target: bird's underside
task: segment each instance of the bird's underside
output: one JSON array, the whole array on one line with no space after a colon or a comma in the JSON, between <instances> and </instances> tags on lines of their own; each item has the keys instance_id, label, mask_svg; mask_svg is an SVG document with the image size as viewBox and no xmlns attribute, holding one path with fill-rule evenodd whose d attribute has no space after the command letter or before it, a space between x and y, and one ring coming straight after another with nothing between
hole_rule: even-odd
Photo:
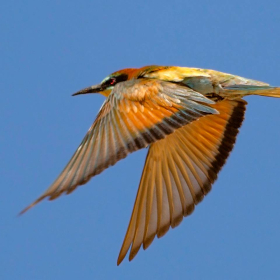
<instances>
[{"instance_id":1,"label":"bird's underside","mask_svg":"<svg viewBox=\"0 0 280 280\"><path fill-rule=\"evenodd\" d=\"M120 265L130 248L129 261L134 258L142 245L145 250L151 244L155 236L162 237L169 229L178 226L184 217L191 214L196 206L211 189L212 185L230 153L235 143L238 130L242 123L246 107L246 101L242 100L243 96L254 94L276 97L280 97L280 90L258 81L250 80L240 77L211 70L190 68L149 66L138 69L126 69L116 72L104 79L100 85L89 87L75 94L99 92L107 97L96 119L68 164L51 186L33 203L22 211L23 213L45 198L54 199L64 193L70 193L78 186L84 184L90 179L132 152L148 146L149 148L130 222L118 259Z\"/></svg>"}]
</instances>

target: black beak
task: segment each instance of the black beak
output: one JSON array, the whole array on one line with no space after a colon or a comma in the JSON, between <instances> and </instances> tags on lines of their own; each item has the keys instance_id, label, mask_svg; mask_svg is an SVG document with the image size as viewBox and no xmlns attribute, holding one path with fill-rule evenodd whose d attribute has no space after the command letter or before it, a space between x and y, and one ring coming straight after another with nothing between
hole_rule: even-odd
<instances>
[{"instance_id":1,"label":"black beak","mask_svg":"<svg viewBox=\"0 0 280 280\"><path fill-rule=\"evenodd\" d=\"M95 93L97 93L103 90L100 84L98 85L96 85L85 88L71 95L74 96L82 94Z\"/></svg>"}]
</instances>

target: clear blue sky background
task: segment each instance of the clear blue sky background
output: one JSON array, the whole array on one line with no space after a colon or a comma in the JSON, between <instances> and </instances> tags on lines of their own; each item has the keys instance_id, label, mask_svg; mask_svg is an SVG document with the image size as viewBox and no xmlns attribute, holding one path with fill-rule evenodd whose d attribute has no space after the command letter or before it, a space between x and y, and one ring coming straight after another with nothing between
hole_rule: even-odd
<instances>
[{"instance_id":1,"label":"clear blue sky background","mask_svg":"<svg viewBox=\"0 0 280 280\"><path fill-rule=\"evenodd\" d=\"M94 119L104 99L97 95L71 97L72 92L99 82L110 73L123 68L153 64L187 66L215 69L263 81L280 86L280 1L253 1L249 0L225 1L188 1L184 0L160 1L65 1L11 1L0 1L0 90L1 94L0 111L1 142L0 249L0 279L210 279L279 279L280 223L279 204L280 190L279 171L280 143L280 100L270 98L250 97L245 121L232 154L214 186L213 190L197 208L193 215L185 219L183 223L160 240L156 239L147 251L141 250L131 264L127 259L117 268L116 261L130 217L145 157L146 150L135 153L95 178L69 196L64 196L53 202L45 201L21 217L17 217L18 212L41 194L56 177L68 161Z\"/></svg>"}]
</instances>

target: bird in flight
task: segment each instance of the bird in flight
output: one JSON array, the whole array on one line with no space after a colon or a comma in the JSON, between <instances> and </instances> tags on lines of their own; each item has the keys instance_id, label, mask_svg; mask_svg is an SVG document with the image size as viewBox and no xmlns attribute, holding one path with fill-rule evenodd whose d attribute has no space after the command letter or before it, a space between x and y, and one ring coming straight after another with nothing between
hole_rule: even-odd
<instances>
[{"instance_id":1,"label":"bird in flight","mask_svg":"<svg viewBox=\"0 0 280 280\"><path fill-rule=\"evenodd\" d=\"M104 95L106 99L91 127L67 165L55 181L39 198L21 212L22 214L45 198L52 200L64 193L69 194L78 186L86 183L93 177L133 152L142 148L149 147L132 214L118 259L117 264L121 263L130 248L129 261L135 257L141 246L146 250L156 237L162 237L171 228L178 226L185 217L191 214L196 206L210 190L234 145L238 132L243 120L247 102L242 99L246 95L254 95L280 97L280 88L270 86L265 83L217 71L204 69L168 66L148 66L137 69L131 68L114 72L97 85L88 87L72 95L99 93Z\"/></svg>"}]
</instances>

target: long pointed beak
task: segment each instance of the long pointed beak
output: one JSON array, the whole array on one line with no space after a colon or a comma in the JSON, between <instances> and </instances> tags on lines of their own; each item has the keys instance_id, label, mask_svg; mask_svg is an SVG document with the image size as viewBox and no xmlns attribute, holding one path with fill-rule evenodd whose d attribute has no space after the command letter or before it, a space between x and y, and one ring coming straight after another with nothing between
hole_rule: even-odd
<instances>
[{"instance_id":1,"label":"long pointed beak","mask_svg":"<svg viewBox=\"0 0 280 280\"><path fill-rule=\"evenodd\" d=\"M94 93L98 93L98 92L102 91L101 85L99 84L100 85L96 85L85 88L71 95L74 96L82 94Z\"/></svg>"}]
</instances>

